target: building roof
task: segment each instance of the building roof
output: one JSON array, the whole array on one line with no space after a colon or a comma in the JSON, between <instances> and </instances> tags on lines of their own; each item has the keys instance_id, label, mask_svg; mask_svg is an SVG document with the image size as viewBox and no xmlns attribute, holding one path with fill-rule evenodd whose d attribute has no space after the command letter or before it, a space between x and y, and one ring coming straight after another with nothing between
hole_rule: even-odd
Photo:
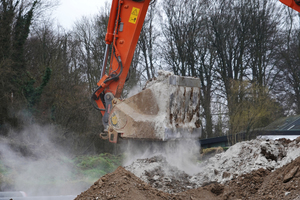
<instances>
[{"instance_id":1,"label":"building roof","mask_svg":"<svg viewBox=\"0 0 300 200\"><path fill-rule=\"evenodd\" d=\"M263 130L270 131L300 131L300 115L295 115L297 116L291 116L283 118L281 118L275 121L264 128Z\"/></svg>"}]
</instances>

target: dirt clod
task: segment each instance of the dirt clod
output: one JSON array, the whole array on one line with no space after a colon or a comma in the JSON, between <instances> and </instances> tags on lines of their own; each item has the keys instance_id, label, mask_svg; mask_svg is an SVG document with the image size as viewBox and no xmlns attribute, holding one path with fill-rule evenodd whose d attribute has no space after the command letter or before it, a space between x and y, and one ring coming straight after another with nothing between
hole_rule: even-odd
<instances>
[{"instance_id":1,"label":"dirt clod","mask_svg":"<svg viewBox=\"0 0 300 200\"><path fill-rule=\"evenodd\" d=\"M284 176L283 183L285 183L291 180L294 176L298 170L299 168L299 166L296 166L291 170Z\"/></svg>"}]
</instances>

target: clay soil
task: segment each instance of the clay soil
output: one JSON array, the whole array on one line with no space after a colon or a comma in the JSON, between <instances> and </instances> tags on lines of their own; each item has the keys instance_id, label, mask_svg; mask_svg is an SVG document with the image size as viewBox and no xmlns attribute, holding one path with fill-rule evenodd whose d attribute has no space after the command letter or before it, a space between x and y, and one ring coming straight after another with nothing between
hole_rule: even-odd
<instances>
[{"instance_id":1,"label":"clay soil","mask_svg":"<svg viewBox=\"0 0 300 200\"><path fill-rule=\"evenodd\" d=\"M111 199L138 200L149 199L158 200L162 199L187 200L238 200L242 199L265 200L281 199L294 200L300 200L300 168L300 156L297 159L286 165L271 172L270 170L265 169L261 169L239 176L224 184L214 183L209 183L205 186L194 189L188 189L179 193L167 193L152 187L137 177L132 173L120 167L114 172L106 175L102 177L97 181L86 191L77 196L76 200L106 200ZM173 184L171 181L168 186L176 191L177 187L183 187L178 184Z\"/></svg>"}]
</instances>

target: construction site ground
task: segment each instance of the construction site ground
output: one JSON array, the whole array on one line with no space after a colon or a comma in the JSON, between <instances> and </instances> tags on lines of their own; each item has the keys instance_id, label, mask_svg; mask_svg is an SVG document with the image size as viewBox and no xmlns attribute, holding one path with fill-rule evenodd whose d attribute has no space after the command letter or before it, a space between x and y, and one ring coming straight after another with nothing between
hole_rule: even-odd
<instances>
[{"instance_id":1,"label":"construction site ground","mask_svg":"<svg viewBox=\"0 0 300 200\"><path fill-rule=\"evenodd\" d=\"M269 200L278 199L300 200L300 169L300 137L292 141L286 139L274 140L267 140L259 139L238 143L229 148L226 152L219 153L201 162L192 164L185 161L180 166L166 155L155 155L151 157L137 159L127 165L118 167L113 173L106 174L99 179L87 190L78 195L76 200L117 199L137 199L141 200L145 199L162 199L217 200L228 200L253 199ZM184 165L188 166L184 170Z\"/></svg>"}]
</instances>

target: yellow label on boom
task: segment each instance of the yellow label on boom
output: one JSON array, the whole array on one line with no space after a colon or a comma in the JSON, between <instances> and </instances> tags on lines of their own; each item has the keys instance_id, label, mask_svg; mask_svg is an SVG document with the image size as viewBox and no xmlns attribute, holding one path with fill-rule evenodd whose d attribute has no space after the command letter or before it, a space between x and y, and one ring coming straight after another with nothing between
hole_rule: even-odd
<instances>
[{"instance_id":1,"label":"yellow label on boom","mask_svg":"<svg viewBox=\"0 0 300 200\"><path fill-rule=\"evenodd\" d=\"M130 23L136 24L136 23L140 9L133 7L131 13L129 20Z\"/></svg>"}]
</instances>

